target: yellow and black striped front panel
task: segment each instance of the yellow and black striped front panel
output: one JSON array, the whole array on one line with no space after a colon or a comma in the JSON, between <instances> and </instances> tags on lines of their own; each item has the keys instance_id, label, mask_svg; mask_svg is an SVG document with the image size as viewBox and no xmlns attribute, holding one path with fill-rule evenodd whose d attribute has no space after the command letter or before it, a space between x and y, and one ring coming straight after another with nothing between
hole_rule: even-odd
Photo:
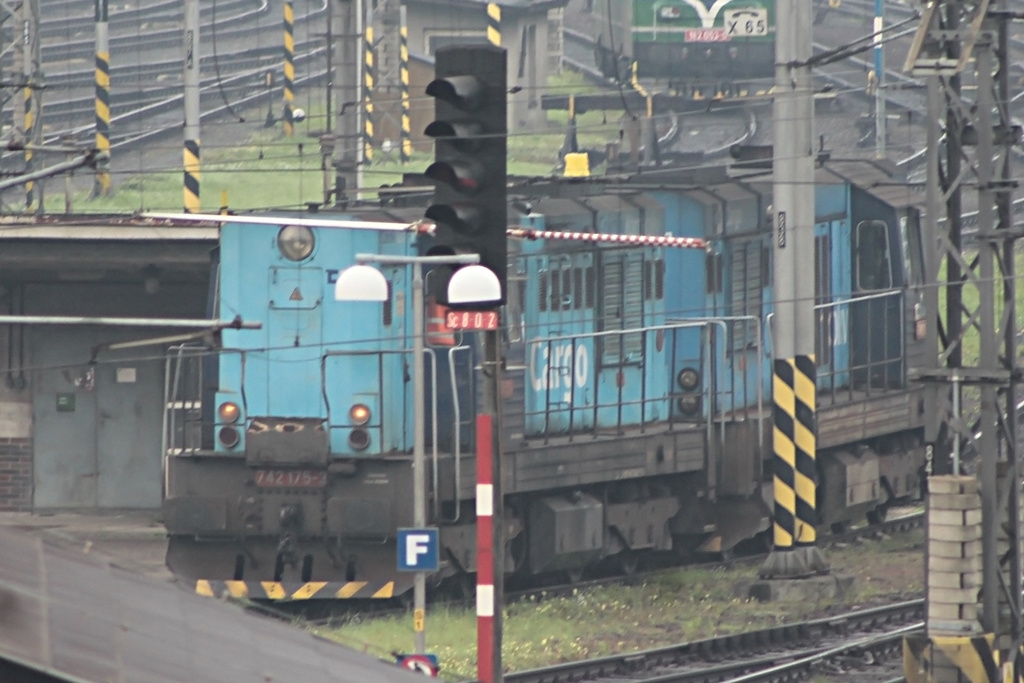
<instances>
[{"instance_id":1,"label":"yellow and black striped front panel","mask_svg":"<svg viewBox=\"0 0 1024 683\"><path fill-rule=\"evenodd\" d=\"M395 581L379 582L358 581L340 582L297 582L293 583L265 581L228 581L198 580L196 586L196 594L212 597L225 597L290 601L316 599L387 599L397 596Z\"/></svg>"},{"instance_id":2,"label":"yellow and black striped front panel","mask_svg":"<svg viewBox=\"0 0 1024 683\"><path fill-rule=\"evenodd\" d=\"M815 465L816 442L815 423L816 393L816 370L813 356L797 356L792 359L775 359L773 381L774 425L773 435L774 467L774 543L777 548L785 549L793 546L814 544L816 540L815 521L816 470Z\"/></svg>"},{"instance_id":3,"label":"yellow and black striped front panel","mask_svg":"<svg viewBox=\"0 0 1024 683\"><path fill-rule=\"evenodd\" d=\"M982 634L971 636L942 636L930 635L909 636L904 639L903 652L904 677L908 683L934 683L950 680L968 683L989 683L1013 679L1000 675L1000 655L994 645L995 639L993 634Z\"/></svg>"},{"instance_id":4,"label":"yellow and black striped front panel","mask_svg":"<svg viewBox=\"0 0 1024 683\"><path fill-rule=\"evenodd\" d=\"M500 46L502 42L501 35L501 6L497 3L487 3L487 38L489 43L496 46Z\"/></svg>"}]
</instances>

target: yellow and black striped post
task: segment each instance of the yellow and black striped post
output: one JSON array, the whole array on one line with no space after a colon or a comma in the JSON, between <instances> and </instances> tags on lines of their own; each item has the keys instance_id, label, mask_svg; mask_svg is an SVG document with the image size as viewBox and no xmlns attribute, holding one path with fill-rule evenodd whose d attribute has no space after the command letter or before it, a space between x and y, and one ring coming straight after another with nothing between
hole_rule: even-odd
<instances>
[{"instance_id":1,"label":"yellow and black striped post","mask_svg":"<svg viewBox=\"0 0 1024 683\"><path fill-rule=\"evenodd\" d=\"M773 365L773 491L774 495L773 550L760 572L762 578L798 578L828 572L828 567L816 547L816 432L815 421L816 399L816 368L814 355L798 355L792 358L775 358Z\"/></svg>"},{"instance_id":2,"label":"yellow and black striped post","mask_svg":"<svg viewBox=\"0 0 1024 683\"><path fill-rule=\"evenodd\" d=\"M283 99L284 103L283 118L284 134L290 138L294 132L293 106L294 98L294 79L295 75L294 60L294 9L292 0L286 0L284 4L284 13L283 36L284 40L283 83Z\"/></svg>"},{"instance_id":3,"label":"yellow and black striped post","mask_svg":"<svg viewBox=\"0 0 1024 683\"><path fill-rule=\"evenodd\" d=\"M487 38L489 43L496 46L501 46L501 6L497 3L488 3L486 8L487 14Z\"/></svg>"},{"instance_id":4,"label":"yellow and black striped post","mask_svg":"<svg viewBox=\"0 0 1024 683\"><path fill-rule=\"evenodd\" d=\"M774 361L773 384L774 422L773 439L774 479L773 483L775 498L773 539L775 547L781 549L815 543L816 437L814 421L816 398L816 369L813 356L798 356L793 359L778 359Z\"/></svg>"},{"instance_id":5,"label":"yellow and black striped post","mask_svg":"<svg viewBox=\"0 0 1024 683\"><path fill-rule=\"evenodd\" d=\"M109 166L110 141L109 136L110 110L110 81L108 15L108 0L96 0L95 10L96 36L95 79L95 146L98 151L106 154L107 158L97 164L92 193L92 197L105 196L110 195L111 185Z\"/></svg>"},{"instance_id":6,"label":"yellow and black striped post","mask_svg":"<svg viewBox=\"0 0 1024 683\"><path fill-rule=\"evenodd\" d=\"M412 152L410 106L409 73L408 29L406 15L406 8L403 4L400 9L400 28L399 65L401 88L401 141L400 159L403 164L410 160Z\"/></svg>"},{"instance_id":7,"label":"yellow and black striped post","mask_svg":"<svg viewBox=\"0 0 1024 683\"><path fill-rule=\"evenodd\" d=\"M779 21L775 63L797 65L777 72L776 80L786 86L786 94L773 103L775 154L772 186L774 319L773 330L773 442L774 547L758 572L763 579L794 579L829 573L829 568L816 543L816 391L814 290L816 281L814 227L816 223L814 189L814 159L808 122L813 120L809 70L804 55L810 53L811 5L803 0L778 0L778 17L792 17L792 21Z\"/></svg>"},{"instance_id":8,"label":"yellow and black striped post","mask_svg":"<svg viewBox=\"0 0 1024 683\"><path fill-rule=\"evenodd\" d=\"M904 676L907 683L942 683L946 681L961 681L965 683L988 683L1013 680L1012 671L1012 663L1008 662L1005 668L1000 663L1000 653L996 647L994 633L939 636L909 636L905 638L903 647Z\"/></svg>"},{"instance_id":9,"label":"yellow and black striped post","mask_svg":"<svg viewBox=\"0 0 1024 683\"><path fill-rule=\"evenodd\" d=\"M33 145L35 120L33 96L33 87L31 83L27 83L23 89L24 103L25 141L24 157L25 161L25 174L31 173L34 166L33 153ZM35 202L34 181L30 180L25 182L25 206L26 212L32 212L36 209Z\"/></svg>"},{"instance_id":10,"label":"yellow and black striped post","mask_svg":"<svg viewBox=\"0 0 1024 683\"><path fill-rule=\"evenodd\" d=\"M183 192L184 196L184 211L190 213L199 213L201 209L200 198L200 143L198 139L185 139L184 144L183 164L184 172Z\"/></svg>"},{"instance_id":11,"label":"yellow and black striped post","mask_svg":"<svg viewBox=\"0 0 1024 683\"><path fill-rule=\"evenodd\" d=\"M364 63L363 68L364 90L364 109L363 122L364 130L363 163L367 165L371 164L373 160L373 149L375 141L375 135L373 117L374 112L373 97L375 82L374 35L373 26L367 25L364 30Z\"/></svg>"},{"instance_id":12,"label":"yellow and black striped post","mask_svg":"<svg viewBox=\"0 0 1024 683\"><path fill-rule=\"evenodd\" d=\"M184 12L185 20L185 34L184 38L185 52L183 77L185 122L183 144L183 207L185 212L196 213L201 211L200 198L200 112L199 65L200 61L199 46L199 0L186 0Z\"/></svg>"}]
</instances>

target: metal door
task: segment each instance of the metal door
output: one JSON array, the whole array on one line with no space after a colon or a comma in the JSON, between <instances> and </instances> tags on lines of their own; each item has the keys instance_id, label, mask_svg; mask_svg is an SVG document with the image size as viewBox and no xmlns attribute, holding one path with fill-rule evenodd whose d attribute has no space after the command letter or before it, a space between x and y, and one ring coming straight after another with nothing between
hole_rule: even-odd
<instances>
[{"instance_id":1,"label":"metal door","mask_svg":"<svg viewBox=\"0 0 1024 683\"><path fill-rule=\"evenodd\" d=\"M251 401L250 414L280 417L324 417L326 411L321 394L308 388L320 386L320 359L322 354L323 272L320 268L273 267L271 271L267 328L268 346L265 352L267 384L265 396L260 396L256 387L246 386L246 398ZM262 406L265 412L258 412Z\"/></svg>"},{"instance_id":2,"label":"metal door","mask_svg":"<svg viewBox=\"0 0 1024 683\"><path fill-rule=\"evenodd\" d=\"M161 503L161 461L160 456L162 365L156 354L135 351L131 360L126 355L104 354L98 364L89 365L88 358L92 346L116 340L110 330L75 328L56 330L52 328L33 333L33 385L34 507L38 509L77 508L158 508ZM123 331L120 338L137 338L139 334Z\"/></svg>"}]
</instances>

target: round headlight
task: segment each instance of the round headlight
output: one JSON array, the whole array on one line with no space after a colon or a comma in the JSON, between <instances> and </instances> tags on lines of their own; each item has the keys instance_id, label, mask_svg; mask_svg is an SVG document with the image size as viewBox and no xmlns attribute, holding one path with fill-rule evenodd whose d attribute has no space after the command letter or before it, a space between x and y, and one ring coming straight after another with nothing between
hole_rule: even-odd
<instances>
[{"instance_id":1,"label":"round headlight","mask_svg":"<svg viewBox=\"0 0 1024 683\"><path fill-rule=\"evenodd\" d=\"M362 428L358 428L352 430L349 436L348 441L351 448L356 451L361 451L366 449L370 443L370 435L368 431Z\"/></svg>"},{"instance_id":2,"label":"round headlight","mask_svg":"<svg viewBox=\"0 0 1024 683\"><path fill-rule=\"evenodd\" d=\"M700 397L697 395L687 395L678 399L677 403L680 410L684 415L694 415L700 410Z\"/></svg>"},{"instance_id":3,"label":"round headlight","mask_svg":"<svg viewBox=\"0 0 1024 683\"><path fill-rule=\"evenodd\" d=\"M237 404L230 402L225 402L220 405L218 409L218 414L221 422L228 423L234 423L240 418L240 410Z\"/></svg>"},{"instance_id":4,"label":"round headlight","mask_svg":"<svg viewBox=\"0 0 1024 683\"><path fill-rule=\"evenodd\" d=\"M353 424L361 426L369 422L371 415L369 407L363 404L355 404L350 409L349 413L350 419Z\"/></svg>"},{"instance_id":5,"label":"round headlight","mask_svg":"<svg viewBox=\"0 0 1024 683\"><path fill-rule=\"evenodd\" d=\"M300 261L309 257L314 248L315 240L312 230L304 226L289 225L282 228L279 232L277 240L279 250L284 257L292 261Z\"/></svg>"},{"instance_id":6,"label":"round headlight","mask_svg":"<svg viewBox=\"0 0 1024 683\"><path fill-rule=\"evenodd\" d=\"M696 369L690 367L686 367L679 371L677 377L677 381L680 387L686 391L690 391L698 387L700 380L700 376Z\"/></svg>"},{"instance_id":7,"label":"round headlight","mask_svg":"<svg viewBox=\"0 0 1024 683\"><path fill-rule=\"evenodd\" d=\"M222 427L218 432L218 439L222 445L228 448L233 448L239 443L240 437L237 429L233 427Z\"/></svg>"}]
</instances>

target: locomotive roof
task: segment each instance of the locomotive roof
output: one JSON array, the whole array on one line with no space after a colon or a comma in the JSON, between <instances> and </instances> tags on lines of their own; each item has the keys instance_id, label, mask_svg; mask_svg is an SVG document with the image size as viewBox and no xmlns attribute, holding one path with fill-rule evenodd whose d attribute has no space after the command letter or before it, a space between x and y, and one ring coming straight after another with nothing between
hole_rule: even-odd
<instances>
[{"instance_id":1,"label":"locomotive roof","mask_svg":"<svg viewBox=\"0 0 1024 683\"><path fill-rule=\"evenodd\" d=\"M830 160L819 170L819 174L823 174L849 182L897 209L921 208L925 200L923 187L917 187L907 183L895 165L885 160L862 159L864 160Z\"/></svg>"},{"instance_id":2,"label":"locomotive roof","mask_svg":"<svg viewBox=\"0 0 1024 683\"><path fill-rule=\"evenodd\" d=\"M414 673L279 622L250 614L214 599L191 594L168 582L135 574L95 555L53 545L37 537L0 528L0 613L0 673L29 670L67 681L106 680L198 680L215 682L300 680L315 683L412 683Z\"/></svg>"}]
</instances>

